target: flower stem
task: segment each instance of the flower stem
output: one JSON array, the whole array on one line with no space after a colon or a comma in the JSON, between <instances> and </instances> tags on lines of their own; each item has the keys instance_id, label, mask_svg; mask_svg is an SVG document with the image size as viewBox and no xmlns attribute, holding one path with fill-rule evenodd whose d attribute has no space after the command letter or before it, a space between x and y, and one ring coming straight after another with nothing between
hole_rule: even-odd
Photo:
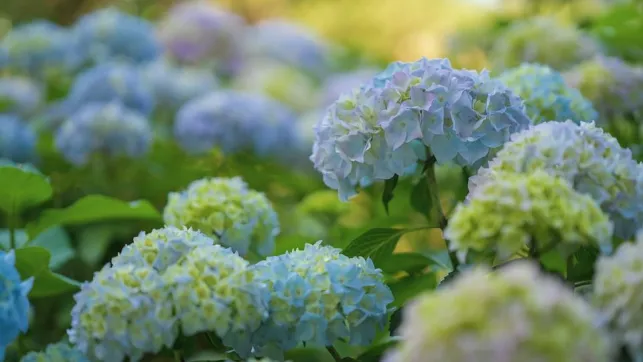
<instances>
[{"instance_id":1,"label":"flower stem","mask_svg":"<svg viewBox=\"0 0 643 362\"><path fill-rule=\"evenodd\" d=\"M341 362L342 358L341 356L336 349L332 346L327 346L326 348L336 362Z\"/></svg>"}]
</instances>

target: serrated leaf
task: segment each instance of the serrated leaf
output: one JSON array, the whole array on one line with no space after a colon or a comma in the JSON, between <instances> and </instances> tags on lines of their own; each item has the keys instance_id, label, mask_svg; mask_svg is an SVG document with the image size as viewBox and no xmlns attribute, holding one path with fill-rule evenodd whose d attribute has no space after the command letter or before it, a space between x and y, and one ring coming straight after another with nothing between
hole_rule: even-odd
<instances>
[{"instance_id":1,"label":"serrated leaf","mask_svg":"<svg viewBox=\"0 0 643 362\"><path fill-rule=\"evenodd\" d=\"M381 269L386 273L393 274L400 272L406 272L410 274L419 273L434 263L435 262L423 254L417 253L394 253L380 262L378 266Z\"/></svg>"},{"instance_id":2,"label":"serrated leaf","mask_svg":"<svg viewBox=\"0 0 643 362\"><path fill-rule=\"evenodd\" d=\"M409 230L407 229L381 228L375 228L365 232L349 243L349 245L342 252L349 257L357 256L370 257L375 265L378 265L392 254L401 236Z\"/></svg>"},{"instance_id":3,"label":"serrated leaf","mask_svg":"<svg viewBox=\"0 0 643 362\"><path fill-rule=\"evenodd\" d=\"M385 210L388 215L389 212L389 208L388 206L391 200L393 199L394 195L393 193L396 187L398 182L399 176L396 174L391 178L385 181L384 188L382 196L382 202L384 206Z\"/></svg>"},{"instance_id":4,"label":"serrated leaf","mask_svg":"<svg viewBox=\"0 0 643 362\"><path fill-rule=\"evenodd\" d=\"M417 211L426 217L430 219L431 211L433 207L432 203L433 199L430 193L429 186L426 176L424 176L419 179L418 183L414 186L411 192L410 201L411 206Z\"/></svg>"},{"instance_id":5,"label":"serrated leaf","mask_svg":"<svg viewBox=\"0 0 643 362\"><path fill-rule=\"evenodd\" d=\"M435 289L437 285L436 276L432 273L426 273L426 274L406 276L388 285L394 296L394 301L392 305L394 307L400 307L406 304L410 300L421 293Z\"/></svg>"},{"instance_id":6,"label":"serrated leaf","mask_svg":"<svg viewBox=\"0 0 643 362\"><path fill-rule=\"evenodd\" d=\"M33 207L43 203L51 198L53 193L52 187L46 177L30 167L25 166L7 165L0 165L0 210L9 215L18 215L27 208Z\"/></svg>"}]
</instances>

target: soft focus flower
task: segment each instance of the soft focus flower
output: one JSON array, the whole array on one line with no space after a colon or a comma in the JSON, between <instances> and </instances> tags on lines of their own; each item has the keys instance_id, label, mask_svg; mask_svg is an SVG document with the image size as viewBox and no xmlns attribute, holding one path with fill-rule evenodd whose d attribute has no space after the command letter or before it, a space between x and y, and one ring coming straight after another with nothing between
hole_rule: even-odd
<instances>
[{"instance_id":1,"label":"soft focus flower","mask_svg":"<svg viewBox=\"0 0 643 362\"><path fill-rule=\"evenodd\" d=\"M620 146L617 140L592 123L576 124L570 120L565 122L545 122L512 136L511 141L507 143L486 168L479 169L478 174L469 179L469 188L470 192L487 182L496 182L501 171L530 173L536 170L543 170L550 174L567 180L577 192L590 195L609 216L615 227L615 235L622 238L632 237L643 221L643 166L632 159L631 151Z\"/></svg>"},{"instance_id":2,"label":"soft focus flower","mask_svg":"<svg viewBox=\"0 0 643 362\"><path fill-rule=\"evenodd\" d=\"M378 70L365 68L363 69L359 69L351 72L335 74L327 78L323 84L322 99L322 104L327 107L340 98L342 95L350 92L369 82L374 76L378 74Z\"/></svg>"},{"instance_id":3,"label":"soft focus flower","mask_svg":"<svg viewBox=\"0 0 643 362\"><path fill-rule=\"evenodd\" d=\"M110 60L119 60L137 63L151 61L160 55L161 51L160 45L156 39L153 25L142 18L121 12L115 8L103 8L80 17L74 26L74 32L80 39L82 46L86 48L90 58L95 64Z\"/></svg>"},{"instance_id":4,"label":"soft focus flower","mask_svg":"<svg viewBox=\"0 0 643 362\"><path fill-rule=\"evenodd\" d=\"M110 261L115 266L128 265L133 265L138 267L151 266L158 272L163 272L193 249L203 246L213 245L214 241L199 231L186 228L179 228L171 226L167 226L161 229L155 229L148 233L142 232L134 238L132 243L125 246L119 254Z\"/></svg>"},{"instance_id":5,"label":"soft focus flower","mask_svg":"<svg viewBox=\"0 0 643 362\"><path fill-rule=\"evenodd\" d=\"M5 348L16 339L21 332L26 332L28 328L28 317L30 304L27 296L33 285L33 278L21 281L20 276L15 267L15 255L13 251L6 252L0 251L0 360L4 360Z\"/></svg>"},{"instance_id":6,"label":"soft focus flower","mask_svg":"<svg viewBox=\"0 0 643 362\"><path fill-rule=\"evenodd\" d=\"M84 283L80 291L73 297L76 303L71 312L72 320L71 327L68 331L70 342L90 359L108 362L122 362L127 356L130 361L138 362L145 353L159 353L163 347L169 348L173 345L178 335L178 326L170 293L170 289L155 270L146 266L123 265L111 267L108 265L95 274L92 281Z\"/></svg>"},{"instance_id":7,"label":"soft focus flower","mask_svg":"<svg viewBox=\"0 0 643 362\"><path fill-rule=\"evenodd\" d=\"M78 40L72 32L46 20L36 21L16 26L0 41L0 53L4 53L4 57L0 57L0 69L4 68L22 73L31 76L43 77L52 72L59 72L66 73L74 71L81 65L85 58L85 54L81 49Z\"/></svg>"},{"instance_id":8,"label":"soft focus flower","mask_svg":"<svg viewBox=\"0 0 643 362\"><path fill-rule=\"evenodd\" d=\"M593 302L598 309L605 325L612 333L618 343L626 348L632 356L643 356L643 319L640 312L643 307L643 232L638 232L635 242L628 242L621 244L614 254L610 256L604 255L598 259L594 276L593 291Z\"/></svg>"},{"instance_id":9,"label":"soft focus flower","mask_svg":"<svg viewBox=\"0 0 643 362\"><path fill-rule=\"evenodd\" d=\"M389 310L388 305L393 302L393 295L384 282L381 270L375 268L370 259L364 259L360 257L350 258L342 254L340 249L321 245L321 241L313 245L307 244L304 250L297 250L281 255L267 258L254 266L255 278L265 283L271 292L270 307L270 317L256 333L253 339L257 353L279 359L283 359L283 351L293 348L302 342L314 346L322 347L331 345L342 338L352 345L368 345L373 341L378 331L385 327Z\"/></svg>"},{"instance_id":10,"label":"soft focus flower","mask_svg":"<svg viewBox=\"0 0 643 362\"><path fill-rule=\"evenodd\" d=\"M631 66L619 59L612 57L598 56L576 66L566 74L566 80L572 86L579 89L584 96L591 100L601 116L608 122L632 112L639 116L643 116L643 68Z\"/></svg>"},{"instance_id":11,"label":"soft focus flower","mask_svg":"<svg viewBox=\"0 0 643 362\"><path fill-rule=\"evenodd\" d=\"M191 153L203 153L218 147L226 153L233 153L252 149L257 155L285 157L299 142L294 124L297 118L292 111L278 102L262 95L235 91L213 92L187 102L179 111L174 124L174 134L179 144L187 151Z\"/></svg>"},{"instance_id":12,"label":"soft focus flower","mask_svg":"<svg viewBox=\"0 0 643 362\"><path fill-rule=\"evenodd\" d=\"M268 19L258 23L247 31L247 38L245 42L245 51L248 57L252 58L277 60L295 68L300 69L318 77L322 77L330 71L330 45L323 39L306 27L281 19Z\"/></svg>"},{"instance_id":13,"label":"soft focus flower","mask_svg":"<svg viewBox=\"0 0 643 362\"><path fill-rule=\"evenodd\" d=\"M6 115L0 114L0 158L7 158L15 162L30 162L34 160L36 156L36 145L37 137L31 126L22 120L12 115Z\"/></svg>"},{"instance_id":14,"label":"soft focus flower","mask_svg":"<svg viewBox=\"0 0 643 362\"><path fill-rule=\"evenodd\" d=\"M209 64L214 63L216 69L225 75L235 74L238 69L241 53L241 48L244 20L237 15L217 7L211 3L204 1L183 2L171 8L164 19L158 24L157 32L167 54L171 58L181 63L194 64Z\"/></svg>"},{"instance_id":15,"label":"soft focus flower","mask_svg":"<svg viewBox=\"0 0 643 362\"><path fill-rule=\"evenodd\" d=\"M234 80L233 87L245 91L262 93L288 106L297 111L302 112L312 109L318 104L318 89L317 85L313 79L304 73L288 65L272 62L261 61L247 63L240 74Z\"/></svg>"},{"instance_id":16,"label":"soft focus flower","mask_svg":"<svg viewBox=\"0 0 643 362\"><path fill-rule=\"evenodd\" d=\"M34 115L37 110L43 105L44 99L44 95L42 89L32 81L27 78L19 77L4 77L0 79L0 113L11 114L21 117L28 117Z\"/></svg>"},{"instance_id":17,"label":"soft focus flower","mask_svg":"<svg viewBox=\"0 0 643 362\"><path fill-rule=\"evenodd\" d=\"M517 22L506 29L495 41L494 45L489 53L490 59L495 69L502 70L516 67L523 63L537 63L549 66L559 71L565 70L580 62L591 58L601 50L598 43L573 25L565 25L554 18L546 17L535 17L526 20Z\"/></svg>"},{"instance_id":18,"label":"soft focus flower","mask_svg":"<svg viewBox=\"0 0 643 362\"><path fill-rule=\"evenodd\" d=\"M451 249L457 252L461 261L465 262L468 252L502 262L529 248L541 254L554 249L564 256L568 256L581 246L586 245L600 246L606 250L611 252L613 226L594 200L588 195L577 193L566 180L551 176L544 171L538 170L528 174L520 174L508 172L498 172L494 180L475 189L466 203L458 205L451 217L444 237L449 240Z\"/></svg>"},{"instance_id":19,"label":"soft focus flower","mask_svg":"<svg viewBox=\"0 0 643 362\"><path fill-rule=\"evenodd\" d=\"M526 128L530 123L521 100L498 81L490 79L488 73L453 69L447 59L430 60L423 58L413 63L394 62L384 71L373 78L372 83L343 96L328 108L325 115L316 126L316 139L311 158L317 170L322 173L326 185L337 190L344 201L356 193L355 186L365 179L384 180L403 173L410 167L414 166L425 153L413 144L421 142L429 148L439 164L454 161L461 165L472 165L484 159L492 149L502 146L512 133Z\"/></svg>"},{"instance_id":20,"label":"soft focus flower","mask_svg":"<svg viewBox=\"0 0 643 362\"><path fill-rule=\"evenodd\" d=\"M443 288L420 296L405 308L401 329L402 343L383 360L389 362L419 362L430 361L453 362L604 362L610 360L610 341L604 332L596 327L596 314L584 300L552 277L541 275L536 266L524 261L517 261L495 272L480 267L465 272Z\"/></svg>"},{"instance_id":21,"label":"soft focus flower","mask_svg":"<svg viewBox=\"0 0 643 362\"><path fill-rule=\"evenodd\" d=\"M270 202L263 193L249 189L247 184L239 177L232 178L209 178L193 181L184 191L169 193L168 202L164 210L164 221L167 225L180 227L184 226L194 228L210 236L218 243L231 248L242 255L246 255L249 251L263 256L270 255L275 249L275 238L279 232L279 220Z\"/></svg>"},{"instance_id":22,"label":"soft focus flower","mask_svg":"<svg viewBox=\"0 0 643 362\"><path fill-rule=\"evenodd\" d=\"M81 108L62 124L55 134L55 145L68 161L76 165L85 165L93 154L100 153L109 157L127 156L133 158L141 157L150 149L152 138L152 132L148 121L143 115L128 109L117 101L108 103L89 103Z\"/></svg>"},{"instance_id":23,"label":"soft focus flower","mask_svg":"<svg viewBox=\"0 0 643 362\"><path fill-rule=\"evenodd\" d=\"M188 101L213 91L218 85L218 81L213 72L204 68L176 66L171 64L168 61L162 60L148 64L143 71L144 78L153 94L157 105L164 108L174 110L179 108Z\"/></svg>"},{"instance_id":24,"label":"soft focus flower","mask_svg":"<svg viewBox=\"0 0 643 362\"><path fill-rule=\"evenodd\" d=\"M571 120L577 123L583 121L596 121L600 117L590 102L576 89L567 86L562 75L554 70L547 66L526 63L516 68L511 69L500 75L498 79L501 81L524 100L528 115L534 124L549 121L562 121Z\"/></svg>"},{"instance_id":25,"label":"soft focus flower","mask_svg":"<svg viewBox=\"0 0 643 362\"><path fill-rule=\"evenodd\" d=\"M21 358L20 362L90 362L88 358L81 353L80 351L69 346L69 344L62 342L48 345L44 351L36 352L31 352Z\"/></svg>"},{"instance_id":26,"label":"soft focus flower","mask_svg":"<svg viewBox=\"0 0 643 362\"><path fill-rule=\"evenodd\" d=\"M251 349L250 339L252 334L268 316L267 305L268 292L263 285L255 282L248 262L229 249L216 245L195 248L164 273L163 278L172 292L172 298L180 325L182 333L187 336L206 331L214 331L224 344L235 349L240 356L248 356Z\"/></svg>"}]
</instances>

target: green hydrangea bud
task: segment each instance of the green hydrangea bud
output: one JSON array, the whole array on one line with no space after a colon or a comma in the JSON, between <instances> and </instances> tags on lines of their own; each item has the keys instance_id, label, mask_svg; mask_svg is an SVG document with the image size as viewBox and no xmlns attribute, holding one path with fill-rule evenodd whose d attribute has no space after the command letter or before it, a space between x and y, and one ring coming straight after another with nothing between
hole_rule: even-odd
<instances>
[{"instance_id":1,"label":"green hydrangea bud","mask_svg":"<svg viewBox=\"0 0 643 362\"><path fill-rule=\"evenodd\" d=\"M275 249L275 238L279 232L279 223L277 215L267 197L262 193L249 189L246 183L239 177L233 178L207 178L192 182L184 191L170 193L164 212L164 220L167 225L179 227L185 226L197 229L211 237L220 244L233 249L241 255L246 255L250 250L262 256L270 255Z\"/></svg>"},{"instance_id":2,"label":"green hydrangea bud","mask_svg":"<svg viewBox=\"0 0 643 362\"><path fill-rule=\"evenodd\" d=\"M445 237L451 242L451 246L463 261L471 250L476 256L495 257L499 261L505 260L528 248L542 252L555 249L566 255L574 251L581 245L598 245L609 249L611 245L613 226L606 214L601 211L600 207L590 196L576 192L566 180L549 175L545 171L540 170L527 174L519 174L508 172L498 174L496 179L475 189L467 201L456 208L445 231Z\"/></svg>"},{"instance_id":3,"label":"green hydrangea bud","mask_svg":"<svg viewBox=\"0 0 643 362\"><path fill-rule=\"evenodd\" d=\"M400 328L402 340L397 349L385 357L384 362L424 362L428 361L451 362L609 362L611 355L610 341L605 332L597 327L596 314L588 303L552 277L541 275L536 266L524 261L517 261L493 273L484 267L467 270L453 281L437 291L420 296L406 307Z\"/></svg>"}]
</instances>

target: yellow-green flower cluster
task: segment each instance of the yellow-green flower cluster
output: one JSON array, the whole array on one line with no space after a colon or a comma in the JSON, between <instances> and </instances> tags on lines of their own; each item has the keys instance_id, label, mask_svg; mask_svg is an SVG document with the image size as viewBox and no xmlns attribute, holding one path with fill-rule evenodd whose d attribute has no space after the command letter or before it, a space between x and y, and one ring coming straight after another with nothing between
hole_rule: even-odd
<instances>
[{"instance_id":1,"label":"yellow-green flower cluster","mask_svg":"<svg viewBox=\"0 0 643 362\"><path fill-rule=\"evenodd\" d=\"M458 206L454 212L445 231L445 236L450 242L450 246L464 262L469 252L475 256L490 257L500 261L504 261L522 251L529 249L538 252L556 250L565 255L569 255L582 245L598 245L610 251L612 238L613 226L596 202L590 196L575 192L566 180L552 176L541 170L525 174L506 172L498 172L495 182L487 183L474 190L467 202Z\"/></svg>"},{"instance_id":2,"label":"yellow-green flower cluster","mask_svg":"<svg viewBox=\"0 0 643 362\"><path fill-rule=\"evenodd\" d=\"M275 239L279 232L279 223L277 215L267 197L262 193L249 189L247 184L239 177L232 178L210 178L202 179L192 182L184 191L170 193L164 212L164 220L167 225L192 227L215 239L220 244L233 249L241 255L245 255L250 251L263 256L269 255L274 251Z\"/></svg>"},{"instance_id":3,"label":"yellow-green flower cluster","mask_svg":"<svg viewBox=\"0 0 643 362\"><path fill-rule=\"evenodd\" d=\"M602 362L610 360L611 348L609 339L603 331L596 327L596 314L586 302L558 281L540 274L537 267L524 261L518 261L493 273L483 267L464 272L451 283L435 292L420 296L405 308L401 329L402 343L385 358L385 362L423 362L428 361L451 362Z\"/></svg>"},{"instance_id":4,"label":"yellow-green flower cluster","mask_svg":"<svg viewBox=\"0 0 643 362\"><path fill-rule=\"evenodd\" d=\"M48 345L44 351L36 352L31 352L22 357L21 362L90 362L88 358L81 353L80 351L69 346L69 344L60 341L59 343Z\"/></svg>"},{"instance_id":5,"label":"yellow-green flower cluster","mask_svg":"<svg viewBox=\"0 0 643 362\"><path fill-rule=\"evenodd\" d=\"M603 321L610 330L618 343L626 347L632 356L643 356L643 315L641 311L643 307L643 232L639 231L635 242L629 242L622 244L612 256L601 256L596 265L593 287L593 299L595 306L599 308Z\"/></svg>"}]
</instances>

